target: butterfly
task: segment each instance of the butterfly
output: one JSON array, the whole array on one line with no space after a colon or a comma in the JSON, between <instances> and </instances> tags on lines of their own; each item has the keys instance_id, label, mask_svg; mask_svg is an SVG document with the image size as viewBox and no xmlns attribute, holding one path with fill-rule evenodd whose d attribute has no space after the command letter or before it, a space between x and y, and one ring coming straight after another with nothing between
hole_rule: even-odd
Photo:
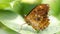
<instances>
[{"instance_id":1,"label":"butterfly","mask_svg":"<svg viewBox=\"0 0 60 34\"><path fill-rule=\"evenodd\" d=\"M43 30L47 28L50 23L48 17L49 8L48 4L41 4L39 5L34 8L25 16L25 20L27 24L33 27L33 29L38 30Z\"/></svg>"}]
</instances>

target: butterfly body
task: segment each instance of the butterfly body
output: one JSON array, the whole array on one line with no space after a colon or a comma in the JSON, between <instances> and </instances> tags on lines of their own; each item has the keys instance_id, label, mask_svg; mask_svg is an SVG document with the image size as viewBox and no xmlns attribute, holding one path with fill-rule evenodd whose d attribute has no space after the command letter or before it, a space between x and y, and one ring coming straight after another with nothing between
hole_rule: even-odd
<instances>
[{"instance_id":1,"label":"butterfly body","mask_svg":"<svg viewBox=\"0 0 60 34\"><path fill-rule=\"evenodd\" d=\"M26 21L28 25L30 25L36 30L42 30L46 28L47 26L48 28L49 22L48 16L49 6L46 4L41 4L37 6L25 17L25 21Z\"/></svg>"}]
</instances>

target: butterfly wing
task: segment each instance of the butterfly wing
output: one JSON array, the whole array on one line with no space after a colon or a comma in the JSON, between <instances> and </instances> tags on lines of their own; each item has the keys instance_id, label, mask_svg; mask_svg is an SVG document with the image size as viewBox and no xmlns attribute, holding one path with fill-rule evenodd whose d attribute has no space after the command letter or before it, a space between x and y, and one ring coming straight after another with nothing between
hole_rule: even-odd
<instances>
[{"instance_id":1,"label":"butterfly wing","mask_svg":"<svg viewBox=\"0 0 60 34\"><path fill-rule=\"evenodd\" d=\"M46 4L41 4L37 6L25 17L25 19L27 23L28 24L32 26L35 30L42 30L46 28L46 26L47 28L49 24L49 20L47 14L48 16L49 6Z\"/></svg>"}]
</instances>

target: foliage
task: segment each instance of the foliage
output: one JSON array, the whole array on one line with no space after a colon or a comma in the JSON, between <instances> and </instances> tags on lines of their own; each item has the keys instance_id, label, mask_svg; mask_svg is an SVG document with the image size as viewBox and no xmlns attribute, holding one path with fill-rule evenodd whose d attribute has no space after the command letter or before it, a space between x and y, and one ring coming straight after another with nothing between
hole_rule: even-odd
<instances>
[{"instance_id":1,"label":"foliage","mask_svg":"<svg viewBox=\"0 0 60 34\"><path fill-rule=\"evenodd\" d=\"M56 28L52 30L54 32L51 32L51 29L53 28L49 28L51 27L57 26L55 27L60 26L59 23L60 25L60 3L59 5L60 1L60 0L0 0L0 29L4 30L8 33L6 34L21 34L19 33L25 34L23 33L28 34L43 34L43 33L47 34L47 32L50 34L55 34L53 33L58 34L60 33L60 32L59 28L57 31ZM21 29L21 25L22 23L26 23L23 18L24 18L24 16L28 14L35 6L39 5L40 4L48 4L50 6L49 9L50 7L49 12L49 16L53 16L55 18L56 16L56 20L52 26L51 24L48 29L47 27L47 29L43 31L39 31L38 33L38 31L36 32L31 26L23 25L22 30ZM51 21L53 21L52 19ZM11 5L11 3L12 3L12 4ZM12 5L13 5L13 6L12 7ZM50 19L51 19L51 18L50 17ZM54 18L54 20L55 20L55 19ZM58 21L58 19L59 19L59 20ZM56 25L57 24L59 25ZM27 28L27 29L26 30L26 28ZM46 32L46 30L47 30L47 31Z\"/></svg>"}]
</instances>

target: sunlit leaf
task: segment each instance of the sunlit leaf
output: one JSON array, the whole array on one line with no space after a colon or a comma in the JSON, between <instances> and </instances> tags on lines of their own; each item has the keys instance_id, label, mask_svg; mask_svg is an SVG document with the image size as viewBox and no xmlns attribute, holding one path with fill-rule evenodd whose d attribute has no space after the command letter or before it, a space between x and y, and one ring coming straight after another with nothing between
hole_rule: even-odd
<instances>
[{"instance_id":1,"label":"sunlit leaf","mask_svg":"<svg viewBox=\"0 0 60 34\"><path fill-rule=\"evenodd\" d=\"M8 3L0 3L0 9L3 9L9 7L11 5Z\"/></svg>"},{"instance_id":2,"label":"sunlit leaf","mask_svg":"<svg viewBox=\"0 0 60 34\"><path fill-rule=\"evenodd\" d=\"M0 22L0 33L3 34L20 34L18 33L17 32L10 29Z\"/></svg>"},{"instance_id":3,"label":"sunlit leaf","mask_svg":"<svg viewBox=\"0 0 60 34\"><path fill-rule=\"evenodd\" d=\"M0 10L0 23L3 23L0 25L0 27L7 31L9 34L13 34L15 30L17 31L17 29L14 29L17 28L16 26L18 26L18 24L16 24L17 22L16 21L12 21L12 20L15 20L17 17L19 15L9 10ZM14 33L17 34L17 32ZM12 30L10 30L11 28ZM18 21L19 21L19 20ZM19 22L18 22L19 23ZM15 23L15 24L14 24ZM4 26L3 26L4 25ZM20 25L19 26L20 26ZM6 27L5 26L6 26ZM14 31L13 30L14 30Z\"/></svg>"}]
</instances>

